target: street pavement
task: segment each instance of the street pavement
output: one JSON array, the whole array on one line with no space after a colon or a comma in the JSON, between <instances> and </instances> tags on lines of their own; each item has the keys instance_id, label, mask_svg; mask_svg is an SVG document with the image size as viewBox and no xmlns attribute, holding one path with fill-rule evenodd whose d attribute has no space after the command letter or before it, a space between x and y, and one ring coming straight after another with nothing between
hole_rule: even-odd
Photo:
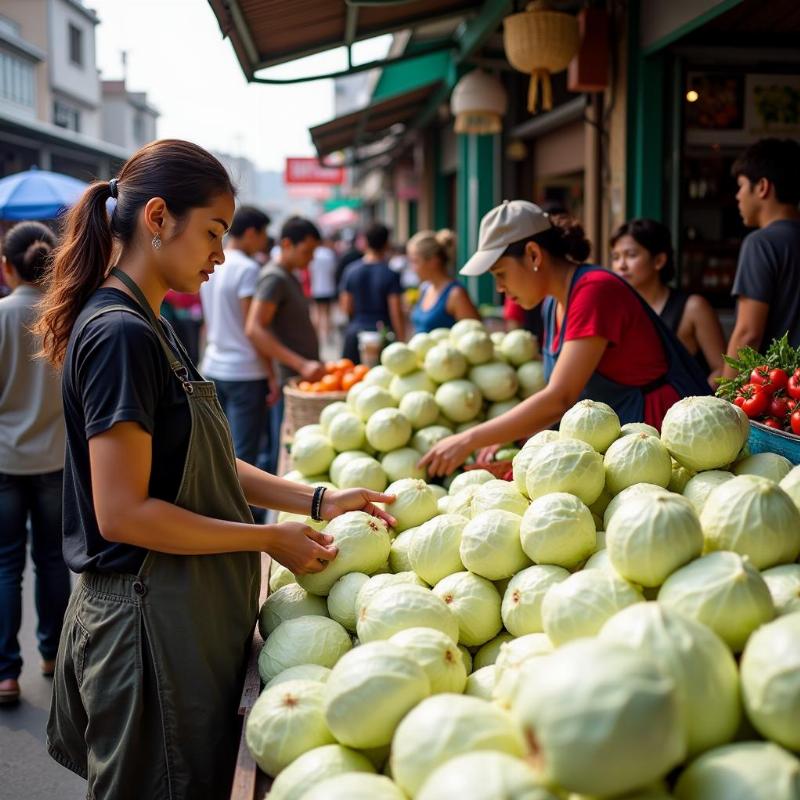
<instances>
[{"instance_id":1,"label":"street pavement","mask_svg":"<svg viewBox=\"0 0 800 800\"><path fill-rule=\"evenodd\" d=\"M20 638L24 661L23 672L20 679L22 698L19 704L11 708L0 706L0 800L79 800L86 797L86 782L50 758L45 749L45 732L51 692L51 681L41 676L39 669L40 658L36 646L35 630L36 618L33 595L33 575L29 558L23 586L23 620Z\"/></svg>"}]
</instances>

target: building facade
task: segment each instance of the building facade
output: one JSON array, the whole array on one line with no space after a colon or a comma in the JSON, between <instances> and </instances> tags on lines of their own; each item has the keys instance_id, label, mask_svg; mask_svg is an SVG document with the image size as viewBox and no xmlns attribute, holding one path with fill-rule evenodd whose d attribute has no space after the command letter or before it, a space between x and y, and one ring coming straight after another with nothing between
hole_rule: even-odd
<instances>
[{"instance_id":1,"label":"building facade","mask_svg":"<svg viewBox=\"0 0 800 800\"><path fill-rule=\"evenodd\" d=\"M110 177L138 145L134 133L135 117L124 132L121 128L125 121L110 122L116 113L127 116L140 109L142 125L137 129L142 143L155 137L156 112L148 106L143 95L128 92L121 100L115 91L110 99L113 108L105 112L103 85L96 65L95 32L99 20L96 14L79 0L0 0L0 177L34 167L67 174L85 181Z\"/></svg>"},{"instance_id":2,"label":"building facade","mask_svg":"<svg viewBox=\"0 0 800 800\"><path fill-rule=\"evenodd\" d=\"M148 102L146 93L128 91L124 80L103 80L101 88L102 92L101 114L102 118L102 138L107 142L114 144L132 152L157 138L157 121L160 113Z\"/></svg>"}]
</instances>

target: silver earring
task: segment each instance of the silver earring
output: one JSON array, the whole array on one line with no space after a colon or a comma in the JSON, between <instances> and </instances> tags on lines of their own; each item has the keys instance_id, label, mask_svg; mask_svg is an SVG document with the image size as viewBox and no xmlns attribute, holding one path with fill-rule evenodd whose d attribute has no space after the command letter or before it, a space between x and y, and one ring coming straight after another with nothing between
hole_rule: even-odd
<instances>
[{"instance_id":1,"label":"silver earring","mask_svg":"<svg viewBox=\"0 0 800 800\"><path fill-rule=\"evenodd\" d=\"M539 267L538 266L534 266L533 269L534 272L538 272L539 271Z\"/></svg>"},{"instance_id":2,"label":"silver earring","mask_svg":"<svg viewBox=\"0 0 800 800\"><path fill-rule=\"evenodd\" d=\"M161 248L162 244L161 238L159 233L156 233L152 240L152 244L153 248L157 250Z\"/></svg>"}]
</instances>

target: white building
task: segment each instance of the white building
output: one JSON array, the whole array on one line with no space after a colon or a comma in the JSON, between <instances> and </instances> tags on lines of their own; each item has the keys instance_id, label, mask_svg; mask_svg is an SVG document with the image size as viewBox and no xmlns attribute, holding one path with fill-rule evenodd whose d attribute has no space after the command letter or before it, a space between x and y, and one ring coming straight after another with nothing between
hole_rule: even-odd
<instances>
[{"instance_id":1,"label":"white building","mask_svg":"<svg viewBox=\"0 0 800 800\"><path fill-rule=\"evenodd\" d=\"M256 165L245 156L231 154L226 152L212 151L225 167L229 174L237 191L237 204L242 205L251 205L261 208L266 211L264 207L266 198L260 193L259 189Z\"/></svg>"},{"instance_id":2,"label":"white building","mask_svg":"<svg viewBox=\"0 0 800 800\"><path fill-rule=\"evenodd\" d=\"M84 180L110 177L135 148L126 143L105 141L102 87L96 64L95 30L99 20L96 14L79 0L0 0L0 177L35 166L68 174Z\"/></svg>"},{"instance_id":3,"label":"white building","mask_svg":"<svg viewBox=\"0 0 800 800\"><path fill-rule=\"evenodd\" d=\"M49 32L48 67L52 104L51 122L58 126L97 139L101 138L102 125L100 108L101 100L100 78L96 66L95 41L95 26L100 22L95 13L76 0L51 0L47 3ZM28 8L39 4L28 2Z\"/></svg>"},{"instance_id":4,"label":"white building","mask_svg":"<svg viewBox=\"0 0 800 800\"><path fill-rule=\"evenodd\" d=\"M131 151L138 149L157 138L156 130L159 113L153 106L148 103L146 93L128 91L124 80L103 80L102 85L102 127L103 139Z\"/></svg>"}]
</instances>

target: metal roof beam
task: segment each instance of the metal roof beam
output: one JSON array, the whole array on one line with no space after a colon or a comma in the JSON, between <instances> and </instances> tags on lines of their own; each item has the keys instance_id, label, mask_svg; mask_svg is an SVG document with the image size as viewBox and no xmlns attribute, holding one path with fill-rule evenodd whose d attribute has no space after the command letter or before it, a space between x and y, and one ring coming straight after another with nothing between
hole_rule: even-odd
<instances>
[{"instance_id":1,"label":"metal roof beam","mask_svg":"<svg viewBox=\"0 0 800 800\"><path fill-rule=\"evenodd\" d=\"M253 40L247 23L242 13L237 0L208 0L219 18L218 10L224 13L230 26L235 30L236 40L244 51L249 66L257 63L261 57ZM248 72L247 68L240 57L240 62L248 78L252 79L252 72ZM224 36L228 36L231 32L223 28L222 32Z\"/></svg>"},{"instance_id":2,"label":"metal roof beam","mask_svg":"<svg viewBox=\"0 0 800 800\"><path fill-rule=\"evenodd\" d=\"M464 29L458 38L458 52L455 58L457 64L461 64L471 57L497 29L504 17L508 15L513 9L513 0L486 0L477 16L465 23Z\"/></svg>"},{"instance_id":3,"label":"metal roof beam","mask_svg":"<svg viewBox=\"0 0 800 800\"><path fill-rule=\"evenodd\" d=\"M352 58L352 46L356 39L358 22L359 8L349 3L348 2L346 10L345 30L344 41L347 48L347 55L348 69L352 69L353 65Z\"/></svg>"},{"instance_id":4,"label":"metal roof beam","mask_svg":"<svg viewBox=\"0 0 800 800\"><path fill-rule=\"evenodd\" d=\"M252 82L270 85L287 85L310 82L323 79L329 79L343 77L375 69L381 69L395 64L413 59L429 53L456 49L456 43L441 44L437 43L429 47L422 47L412 53L406 53L391 59L381 59L353 66L347 69L325 74L319 74L301 77L281 79L256 76L251 77Z\"/></svg>"}]
</instances>

